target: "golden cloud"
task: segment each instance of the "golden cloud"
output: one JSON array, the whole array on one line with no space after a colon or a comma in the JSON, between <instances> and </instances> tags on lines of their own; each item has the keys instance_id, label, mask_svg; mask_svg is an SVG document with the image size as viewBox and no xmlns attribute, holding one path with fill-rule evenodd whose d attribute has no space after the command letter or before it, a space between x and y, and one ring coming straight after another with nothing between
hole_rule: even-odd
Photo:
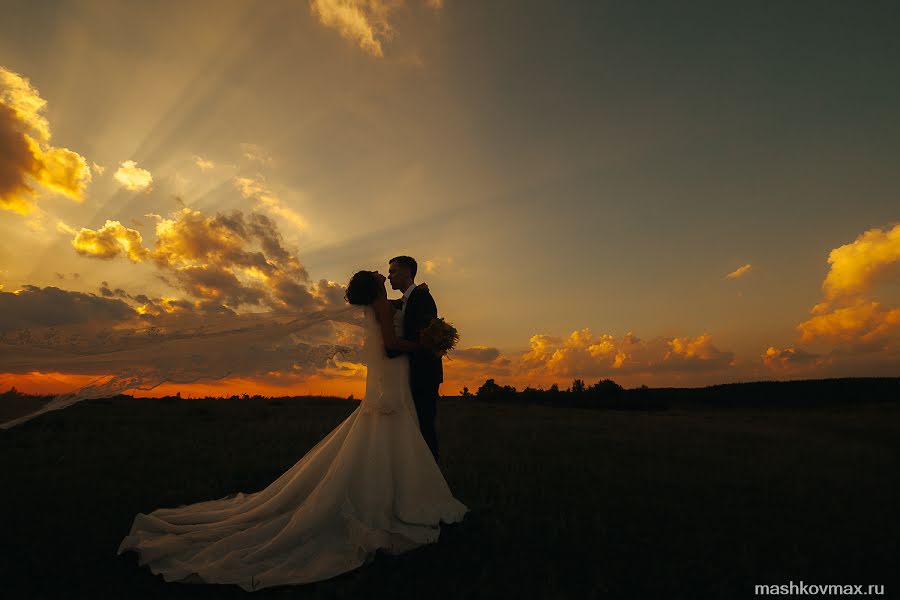
<instances>
[{"instance_id":1,"label":"golden cloud","mask_svg":"<svg viewBox=\"0 0 900 600\"><path fill-rule=\"evenodd\" d=\"M810 309L811 316L796 326L799 344L823 343L832 346L830 354L817 360L815 364L859 364L863 357L876 357L879 361L890 357L900 361L900 307L885 306L869 294L880 283L897 279L900 262L900 223L888 229L874 228L861 233L854 241L831 250L828 257L830 268L822 284L824 299ZM785 370L799 364L807 365L810 361L797 361L796 356L814 356L798 348L790 348L782 351L770 346L762 360L767 367Z\"/></svg>"},{"instance_id":2,"label":"golden cloud","mask_svg":"<svg viewBox=\"0 0 900 600\"><path fill-rule=\"evenodd\" d=\"M342 306L346 304L344 296L346 292L346 287L342 284L325 279L320 279L312 290L314 296L320 300L326 306Z\"/></svg>"},{"instance_id":3,"label":"golden cloud","mask_svg":"<svg viewBox=\"0 0 900 600\"><path fill-rule=\"evenodd\" d=\"M811 317L797 326L800 343L810 343L815 341L866 346L895 342L900 332L900 308L886 307L867 295L878 283L897 279L900 265L900 223L886 231L879 228L867 230L852 242L833 249L829 254L828 261L831 266L822 285L825 299L810 310Z\"/></svg>"},{"instance_id":4,"label":"golden cloud","mask_svg":"<svg viewBox=\"0 0 900 600\"><path fill-rule=\"evenodd\" d=\"M630 332L620 337L607 334L594 336L589 328L572 332L566 339L543 335L531 336L529 350L522 354L518 365L526 375L538 377L545 375L580 376L605 376L615 373L652 373L670 371L707 371L727 368L733 365L733 353L721 351L713 345L711 335L705 334L695 337L658 338L648 341L642 340Z\"/></svg>"},{"instance_id":5,"label":"golden cloud","mask_svg":"<svg viewBox=\"0 0 900 600\"><path fill-rule=\"evenodd\" d=\"M42 113L47 103L24 77L0 66L0 208L24 215L31 213L35 208L33 183L66 196L78 202L83 201L83 194L92 177L87 161L79 154L71 150L50 145L51 136L48 122Z\"/></svg>"},{"instance_id":6,"label":"golden cloud","mask_svg":"<svg viewBox=\"0 0 900 600\"><path fill-rule=\"evenodd\" d=\"M393 36L393 29L389 21L389 13L394 9L403 5L405 0L311 0L310 5L312 12L324 26L337 30L341 36L355 43L364 51L374 56L383 57L382 41ZM443 8L443 0L426 0L426 5L435 10Z\"/></svg>"},{"instance_id":7,"label":"golden cloud","mask_svg":"<svg viewBox=\"0 0 900 600\"><path fill-rule=\"evenodd\" d=\"M574 331L565 337L538 334L530 337L530 347L526 351L506 356L496 347L478 346L450 351L450 361L445 362L445 381L449 387L471 386L488 378L500 378L508 381L544 384L558 378L623 377L627 378L668 376L680 380L713 375L720 373L732 373L736 363L732 352L719 350L713 343L711 334L705 333L699 336L661 337L644 340L629 332L621 336L606 334L594 335L589 328Z\"/></svg>"},{"instance_id":8,"label":"golden cloud","mask_svg":"<svg viewBox=\"0 0 900 600\"><path fill-rule=\"evenodd\" d=\"M675 357L692 358L696 358L704 360L715 360L722 354L711 344L711 335L704 334L693 338L687 337L675 337L668 341L670 349L663 358L668 359Z\"/></svg>"},{"instance_id":9,"label":"golden cloud","mask_svg":"<svg viewBox=\"0 0 900 600\"><path fill-rule=\"evenodd\" d=\"M241 305L267 305L276 309L304 309L343 304L344 288L339 284L325 280L312 287L306 269L283 245L281 235L274 221L262 214L252 213L248 216L237 210L211 217L186 207L167 218L154 214L147 215L157 220L155 231L157 239L152 249L143 247L140 233L110 220L100 230L82 229L71 243L78 253L91 258L112 259L124 254L134 262L150 260L160 269L173 275L175 281L163 280L202 300L204 310L226 310ZM61 230L72 229L59 224Z\"/></svg>"},{"instance_id":10,"label":"golden cloud","mask_svg":"<svg viewBox=\"0 0 900 600\"><path fill-rule=\"evenodd\" d=\"M127 160L122 162L113 177L124 188L131 191L146 191L151 188L153 179L151 174L148 170L138 167L134 160Z\"/></svg>"},{"instance_id":11,"label":"golden cloud","mask_svg":"<svg viewBox=\"0 0 900 600\"><path fill-rule=\"evenodd\" d=\"M736 279L741 277L750 271L752 267L751 264L746 264L742 266L731 272L726 275L726 278Z\"/></svg>"},{"instance_id":12,"label":"golden cloud","mask_svg":"<svg viewBox=\"0 0 900 600\"><path fill-rule=\"evenodd\" d=\"M205 316L216 315L235 316L237 313L215 301L203 299L194 301L185 299L165 296L152 298L144 294L133 295L120 288L110 289L106 281L102 281L100 289L101 296L108 298L117 298L128 299L132 301L135 312L145 320L154 323L160 323L164 317L176 316L183 322L190 321L190 317L201 315Z\"/></svg>"},{"instance_id":13,"label":"golden cloud","mask_svg":"<svg viewBox=\"0 0 900 600\"><path fill-rule=\"evenodd\" d=\"M829 253L828 262L831 266L822 286L826 300L833 300L845 296L853 296L867 291L874 285L882 281L897 277L900 260L900 224L886 231L879 228L869 229L852 242L834 249Z\"/></svg>"},{"instance_id":14,"label":"golden cloud","mask_svg":"<svg viewBox=\"0 0 900 600\"><path fill-rule=\"evenodd\" d=\"M763 362L769 369L784 371L793 371L802 368L813 366L818 366L822 361L820 355L813 354L798 348L787 348L781 349L774 347L769 347L762 356Z\"/></svg>"},{"instance_id":15,"label":"golden cloud","mask_svg":"<svg viewBox=\"0 0 900 600\"><path fill-rule=\"evenodd\" d=\"M900 308L883 308L879 302L858 297L849 305L833 307L823 312L818 304L816 308L821 313L797 325L800 343L809 343L821 340L833 343L844 343L868 345L895 337L900 329Z\"/></svg>"},{"instance_id":16,"label":"golden cloud","mask_svg":"<svg viewBox=\"0 0 900 600\"><path fill-rule=\"evenodd\" d=\"M117 221L107 220L103 227L97 230L82 228L75 236L71 243L76 252L84 256L102 259L112 259L124 254L133 262L139 262L145 259L150 254L148 250L142 246L142 235L136 230L127 228ZM60 222L58 226L64 231L69 228Z\"/></svg>"}]
</instances>

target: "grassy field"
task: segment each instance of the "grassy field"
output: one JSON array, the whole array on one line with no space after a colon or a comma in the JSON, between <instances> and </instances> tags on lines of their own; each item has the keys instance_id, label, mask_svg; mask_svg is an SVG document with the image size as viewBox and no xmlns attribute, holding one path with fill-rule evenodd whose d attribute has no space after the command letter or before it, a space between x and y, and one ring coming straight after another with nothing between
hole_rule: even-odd
<instances>
[{"instance_id":1,"label":"grassy field","mask_svg":"<svg viewBox=\"0 0 900 600\"><path fill-rule=\"evenodd\" d=\"M437 411L443 471L452 490L472 511L464 522L443 528L439 543L396 557L379 555L371 565L325 582L260 590L253 597L332 598L740 598L753 596L753 584L820 583L885 584L887 597L898 597L897 568L900 563L899 403L868 398L838 406L790 408L667 408L659 410L586 409L482 402L459 398L442 400ZM120 398L88 401L0 433L0 511L3 551L0 574L6 597L203 598L247 597L238 586L169 584L138 565L134 554L115 555L137 512L263 489L356 408L356 402L323 398L210 400Z\"/></svg>"}]
</instances>

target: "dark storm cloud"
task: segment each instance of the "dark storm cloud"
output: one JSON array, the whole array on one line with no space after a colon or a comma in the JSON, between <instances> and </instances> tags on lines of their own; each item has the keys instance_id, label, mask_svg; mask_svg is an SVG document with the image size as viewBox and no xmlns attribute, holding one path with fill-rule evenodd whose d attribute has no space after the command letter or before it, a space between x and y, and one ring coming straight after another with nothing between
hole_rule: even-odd
<instances>
[{"instance_id":1,"label":"dark storm cloud","mask_svg":"<svg viewBox=\"0 0 900 600\"><path fill-rule=\"evenodd\" d=\"M33 285L25 285L18 293L0 291L0 331L4 332L34 327L75 324L94 322L108 322L124 320L135 316L135 311L128 305L120 300L112 300L85 293L63 290L53 286L41 288Z\"/></svg>"}]
</instances>

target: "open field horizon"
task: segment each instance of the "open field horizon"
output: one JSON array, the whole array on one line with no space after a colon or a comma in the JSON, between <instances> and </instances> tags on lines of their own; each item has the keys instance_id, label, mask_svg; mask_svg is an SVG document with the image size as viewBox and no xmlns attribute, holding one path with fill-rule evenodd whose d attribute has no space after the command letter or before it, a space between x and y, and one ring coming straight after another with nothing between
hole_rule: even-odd
<instances>
[{"instance_id":1,"label":"open field horizon","mask_svg":"<svg viewBox=\"0 0 900 600\"><path fill-rule=\"evenodd\" d=\"M839 378L738 382L691 387L645 387L624 388L608 378L589 385L576 378L568 388L550 389L527 387L523 389L497 385L489 378L479 389L471 390L468 395L441 393L440 399L471 399L481 402L537 403L560 407L644 409L664 409L669 407L753 405L758 406L798 405L811 406L824 404L880 401L900 397L900 377L851 377ZM30 394L19 391L13 386L0 394L0 423L29 414L40 409L57 396L53 394ZM353 401L362 400L352 394L345 398L329 394L285 395L236 394L229 396L183 396L179 393L161 396L118 394L115 398L207 400L237 400L260 399L281 401L326 398ZM579 383L585 388L581 393L571 393Z\"/></svg>"},{"instance_id":2,"label":"open field horizon","mask_svg":"<svg viewBox=\"0 0 900 600\"><path fill-rule=\"evenodd\" d=\"M443 527L439 543L396 557L380 556L360 570L314 585L261 590L262 597L340 598L387 594L395 598L457 598L752 597L754 584L811 583L875 583L896 591L900 492L895 475L900 448L900 403L897 398L860 398L859 402L813 407L705 407L634 410L567 408L529 403L476 401L444 398L437 409L442 469L452 490L472 511L462 523ZM0 499L7 554L0 571L8 590L35 596L70 597L99 594L111 597L245 597L239 587L166 584L128 554L116 557L115 550L137 512L264 488L358 406L339 398L218 400L121 398L88 400L62 411L48 413L0 435L0 463L5 492Z\"/></svg>"}]
</instances>

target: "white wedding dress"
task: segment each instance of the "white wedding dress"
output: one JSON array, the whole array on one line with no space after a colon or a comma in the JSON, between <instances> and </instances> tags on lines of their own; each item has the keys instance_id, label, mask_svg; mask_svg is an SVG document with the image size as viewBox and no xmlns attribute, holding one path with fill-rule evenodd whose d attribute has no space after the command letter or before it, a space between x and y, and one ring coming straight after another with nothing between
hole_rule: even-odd
<instances>
[{"instance_id":1,"label":"white wedding dress","mask_svg":"<svg viewBox=\"0 0 900 600\"><path fill-rule=\"evenodd\" d=\"M396 555L439 540L440 522L460 522L469 509L453 496L421 433L408 381L409 362L405 354L391 360L385 355L381 333L372 307L365 307L365 344L362 352L367 364L366 392L357 409L302 457L297 463L264 489L251 494L237 493L223 498L138 514L117 552L137 551L139 563L170 582L236 584L248 591L289 584L301 584L328 579L373 561L377 549Z\"/></svg>"}]
</instances>

